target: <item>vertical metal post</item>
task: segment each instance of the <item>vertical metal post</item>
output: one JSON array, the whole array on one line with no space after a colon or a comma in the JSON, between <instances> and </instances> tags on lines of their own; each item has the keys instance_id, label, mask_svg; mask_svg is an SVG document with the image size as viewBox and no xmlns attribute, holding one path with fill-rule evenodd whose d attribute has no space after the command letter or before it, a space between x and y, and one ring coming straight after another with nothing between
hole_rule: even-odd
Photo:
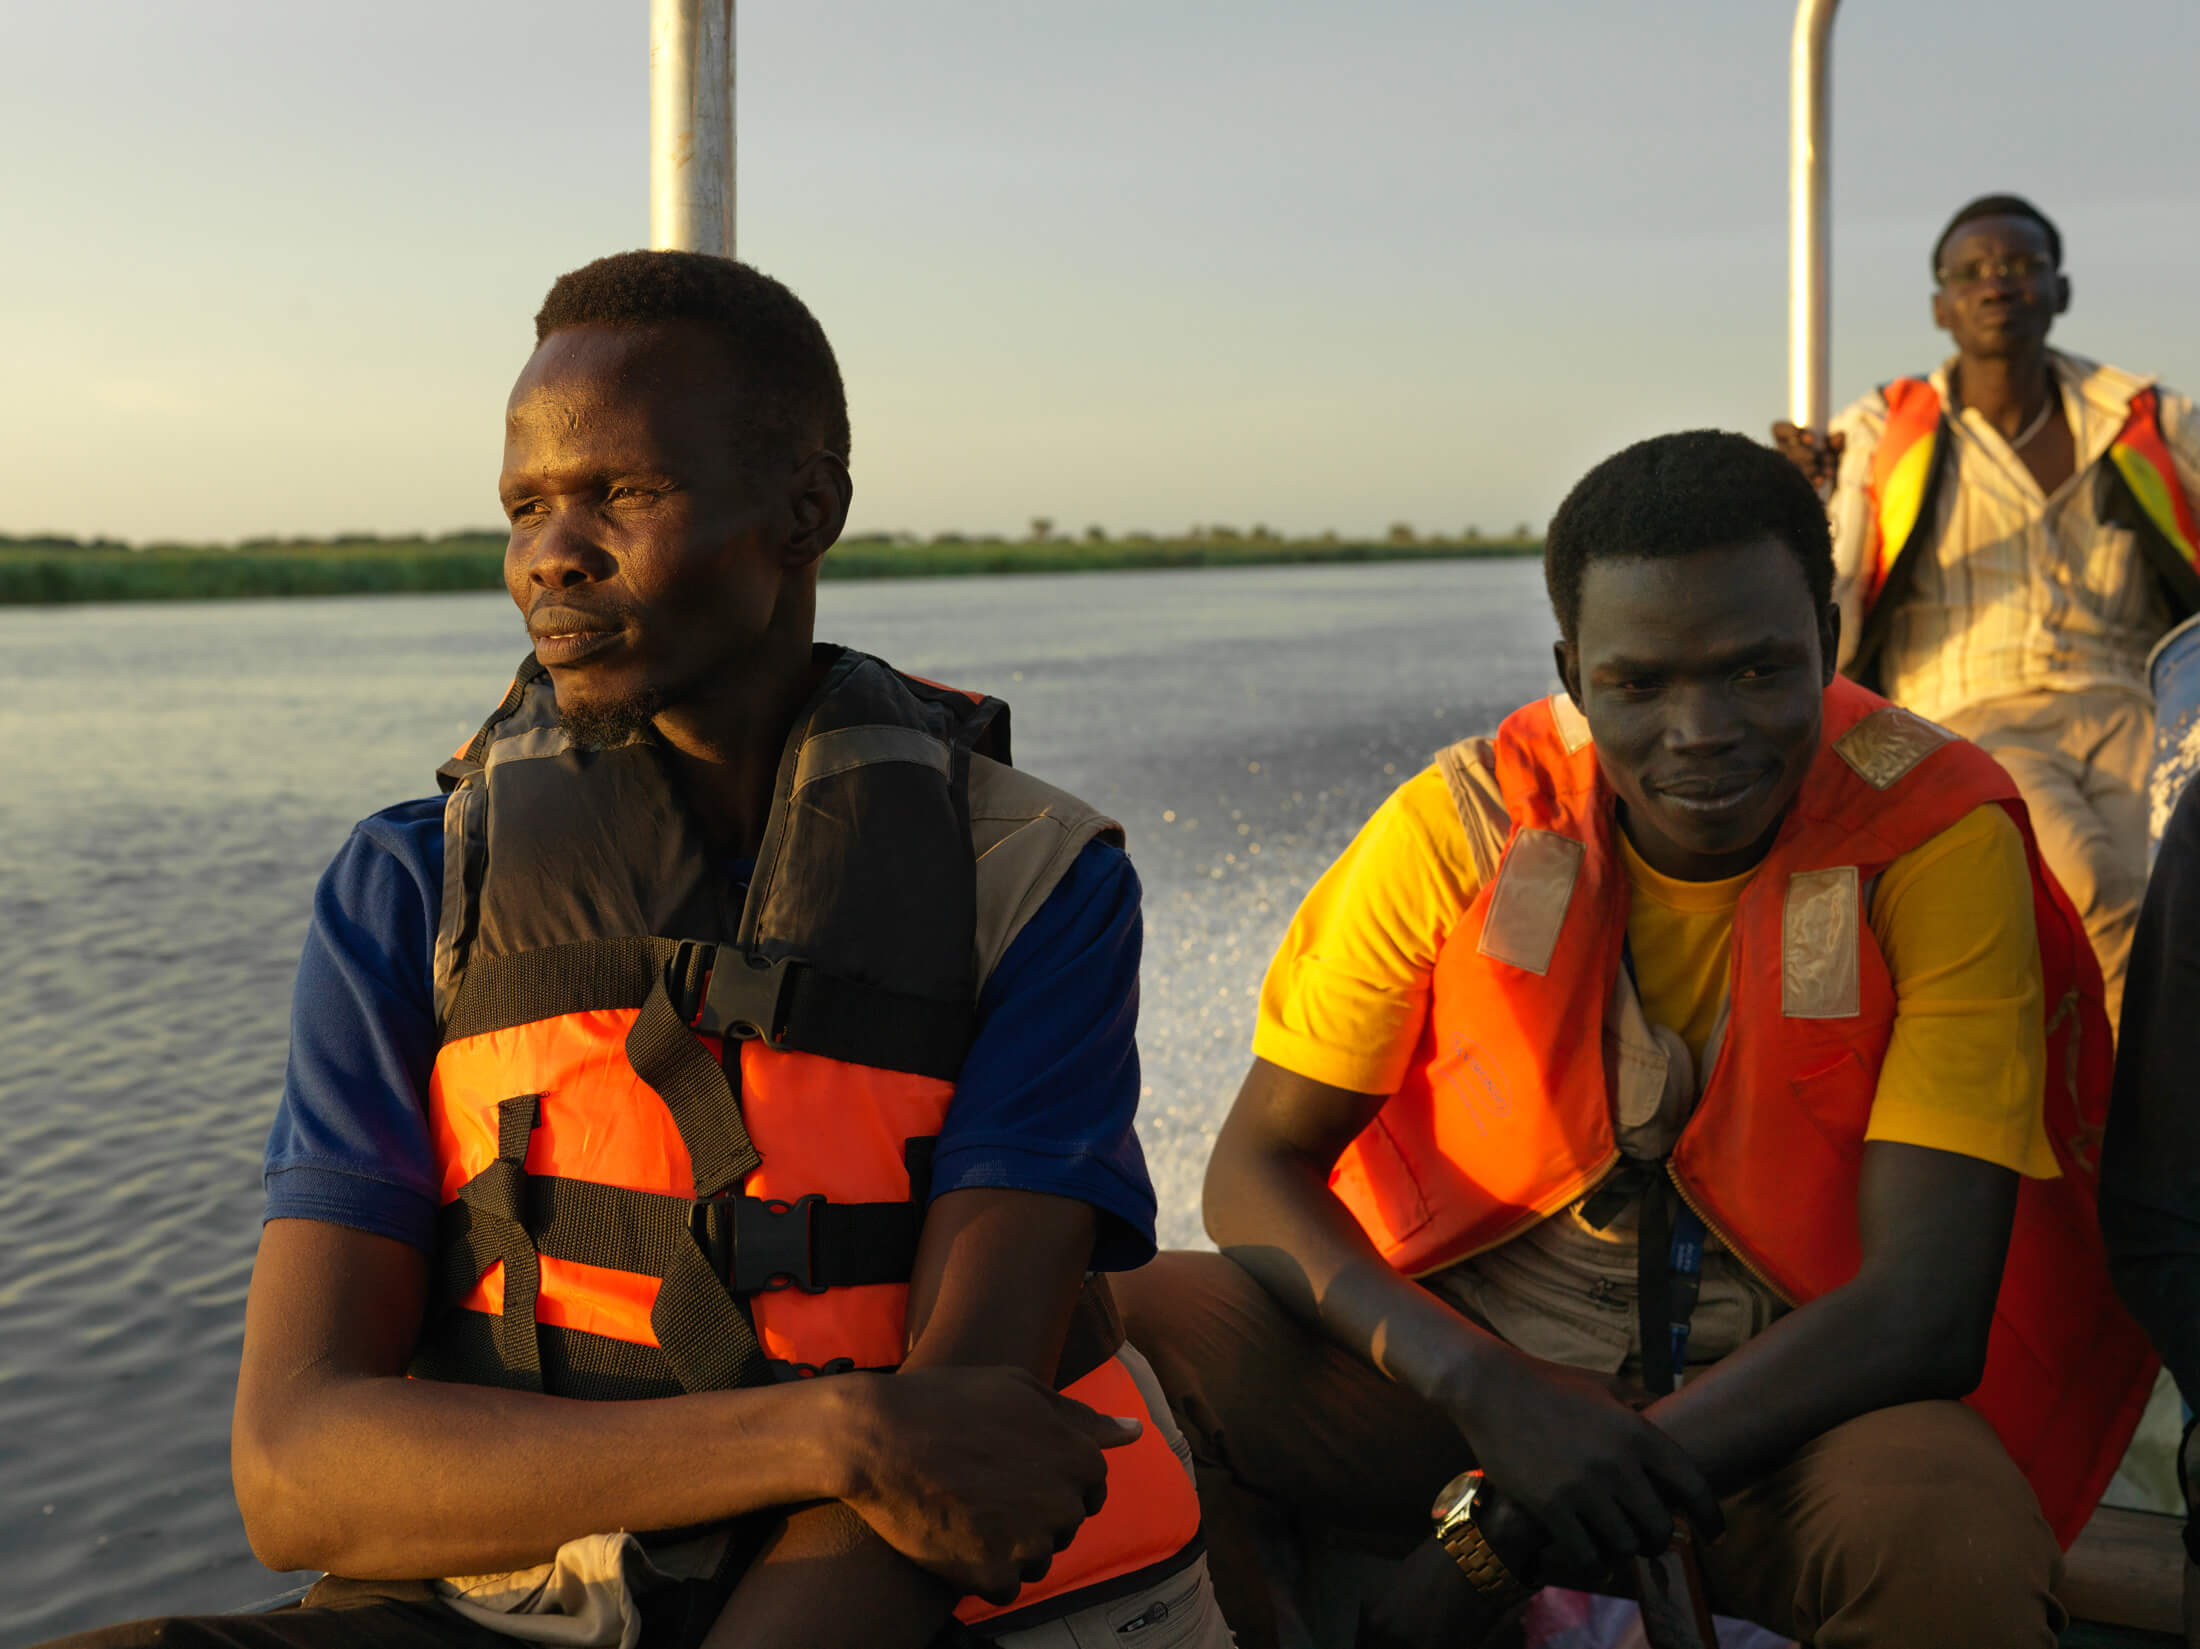
<instances>
[{"instance_id":1,"label":"vertical metal post","mask_svg":"<svg viewBox=\"0 0 2200 1649\"><path fill-rule=\"evenodd\" d=\"M1789 421L1805 428L1823 431L1829 419L1830 294L1830 154L1829 131L1830 35L1838 0L1798 0L1791 49L1790 254L1789 305Z\"/></svg>"},{"instance_id":2,"label":"vertical metal post","mask_svg":"<svg viewBox=\"0 0 2200 1649\"><path fill-rule=\"evenodd\" d=\"M734 118L735 0L652 0L650 48L651 86L651 243L654 248L691 250L732 257L735 253L735 123Z\"/></svg>"}]
</instances>

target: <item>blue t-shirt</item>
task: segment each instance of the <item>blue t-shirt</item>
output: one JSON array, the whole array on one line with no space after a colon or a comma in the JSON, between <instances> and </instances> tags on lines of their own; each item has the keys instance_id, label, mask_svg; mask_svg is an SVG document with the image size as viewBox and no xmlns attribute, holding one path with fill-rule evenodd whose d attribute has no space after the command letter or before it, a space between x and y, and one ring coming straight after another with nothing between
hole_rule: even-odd
<instances>
[{"instance_id":1,"label":"blue t-shirt","mask_svg":"<svg viewBox=\"0 0 2200 1649\"><path fill-rule=\"evenodd\" d=\"M266 1218L304 1218L356 1228L429 1249L440 1195L424 1100L439 1040L433 1007L432 956L442 897L442 803L426 799L397 804L359 823L320 881L296 983L285 1088L265 1153ZM1155 1198L1133 1126L1141 1079L1134 1039L1142 932L1139 884L1126 854L1097 840L1089 845L1011 945L982 989L975 1034L935 1149L931 1194L978 1187L1026 1190L1083 1200L1101 1213L1093 1264L1097 1269L1133 1269L1154 1254Z\"/></svg>"}]
</instances>

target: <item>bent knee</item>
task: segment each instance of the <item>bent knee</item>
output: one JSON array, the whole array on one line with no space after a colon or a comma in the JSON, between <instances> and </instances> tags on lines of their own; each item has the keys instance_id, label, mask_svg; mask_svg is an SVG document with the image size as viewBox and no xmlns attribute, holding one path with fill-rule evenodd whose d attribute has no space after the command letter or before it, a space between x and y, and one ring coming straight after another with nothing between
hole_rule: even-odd
<instances>
[{"instance_id":1,"label":"bent knee","mask_svg":"<svg viewBox=\"0 0 2200 1649\"><path fill-rule=\"evenodd\" d=\"M1250 1274L1223 1255L1200 1251L1165 1251L1139 1270L1114 1275L1111 1285L1123 1315L1126 1336L1144 1353L1171 1397L1197 1380L1200 1368L1229 1367L1244 1347L1270 1337L1283 1310Z\"/></svg>"},{"instance_id":2,"label":"bent knee","mask_svg":"<svg viewBox=\"0 0 2200 1649\"><path fill-rule=\"evenodd\" d=\"M2060 1574L2060 1551L2030 1486L1984 1419L1960 1403L1932 1402L1901 1405L1835 1428L1813 1450L1821 1561L1811 1566L1801 1612L1822 1623L1818 1639L1825 1644L1913 1642L1950 1646L2051 1643L2060 1612L2051 1597Z\"/></svg>"}]
</instances>

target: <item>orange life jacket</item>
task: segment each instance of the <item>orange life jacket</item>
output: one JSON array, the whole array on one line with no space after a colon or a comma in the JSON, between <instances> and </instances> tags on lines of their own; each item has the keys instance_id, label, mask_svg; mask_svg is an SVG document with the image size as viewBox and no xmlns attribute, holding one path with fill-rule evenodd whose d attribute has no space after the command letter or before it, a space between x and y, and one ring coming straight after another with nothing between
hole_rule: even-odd
<instances>
[{"instance_id":1,"label":"orange life jacket","mask_svg":"<svg viewBox=\"0 0 2200 1649\"><path fill-rule=\"evenodd\" d=\"M1844 680L1827 689L1821 752L1733 917L1728 1027L1709 1058L1701 1096L1666 1164L1680 1195L1745 1265L1792 1303L1806 1302L1851 1280L1860 1262L1856 1201L1865 1132L1896 1013L1895 986L1866 919L1871 888L1888 865L1988 802L2006 807L2026 838L2044 975L2048 1046L2045 1121L2062 1177L2023 1181L1982 1383L1972 1397L2031 1481L2061 1541L2074 1539L2120 1459L2151 1387L2156 1362L2112 1291L2093 1209L2112 1058L2098 966L2070 902L2042 864L2014 784L1983 751ZM1439 950L1426 1029L1405 1082L1335 1166L1331 1184L1395 1268L1418 1276L1494 1247L1585 1195L1618 1166L1610 1009L1620 977L1630 893L1614 837L1615 805L1580 713L1554 700L1515 712L1495 739L1494 764L1511 830L1498 868Z\"/></svg>"},{"instance_id":2,"label":"orange life jacket","mask_svg":"<svg viewBox=\"0 0 2200 1649\"><path fill-rule=\"evenodd\" d=\"M1937 526L1939 496L1949 464L1941 398L1928 380L1902 377L1882 387L1888 416L1868 474L1866 544L1858 579L1864 623L1848 673L1868 681L1890 617L1914 580L1916 561L1909 551L1926 541ZM2200 520L2184 491L2160 427L2158 392L2149 387L2130 399L2126 420L2108 449L2110 465L2103 470L2103 517L2131 527L2179 617L2200 610Z\"/></svg>"},{"instance_id":3,"label":"orange life jacket","mask_svg":"<svg viewBox=\"0 0 2200 1649\"><path fill-rule=\"evenodd\" d=\"M442 1039L427 1101L441 1184L437 1301L412 1372L590 1399L645 1398L900 1364L909 1280L928 1196L930 1150L952 1100L982 984L969 775L973 762L1006 761L1006 706L905 676L857 652L838 654L785 746L772 810L745 899L712 861L650 736L592 753L565 740L547 675L530 656L501 708L445 770L445 896L434 967ZM965 1599L960 1617L1034 1623L1152 1579L1197 1548L1197 1496L1157 1424L1110 1457L1106 1506L1008 1611ZM1104 1300L1089 1293L1059 1383L1103 1413L1147 1414ZM1016 889L1027 913L1047 889Z\"/></svg>"}]
</instances>

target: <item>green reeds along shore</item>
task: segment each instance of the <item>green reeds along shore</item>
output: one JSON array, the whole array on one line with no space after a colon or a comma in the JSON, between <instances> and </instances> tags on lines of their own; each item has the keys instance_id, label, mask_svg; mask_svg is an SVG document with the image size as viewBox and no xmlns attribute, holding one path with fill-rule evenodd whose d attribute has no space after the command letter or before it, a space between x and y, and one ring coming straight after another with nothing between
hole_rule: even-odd
<instances>
[{"instance_id":1,"label":"green reeds along shore","mask_svg":"<svg viewBox=\"0 0 2200 1649\"><path fill-rule=\"evenodd\" d=\"M466 591L502 589L503 533L483 531L428 538L345 537L321 540L254 540L230 546L156 544L134 547L112 540L0 537L0 605ZM1081 537L858 536L843 540L823 562L823 577L872 578L1508 556L1538 554L1541 542L1526 535L1424 537L1400 526L1379 539L1289 538L1263 530L1199 529L1181 536L1105 536L1094 530Z\"/></svg>"}]
</instances>

